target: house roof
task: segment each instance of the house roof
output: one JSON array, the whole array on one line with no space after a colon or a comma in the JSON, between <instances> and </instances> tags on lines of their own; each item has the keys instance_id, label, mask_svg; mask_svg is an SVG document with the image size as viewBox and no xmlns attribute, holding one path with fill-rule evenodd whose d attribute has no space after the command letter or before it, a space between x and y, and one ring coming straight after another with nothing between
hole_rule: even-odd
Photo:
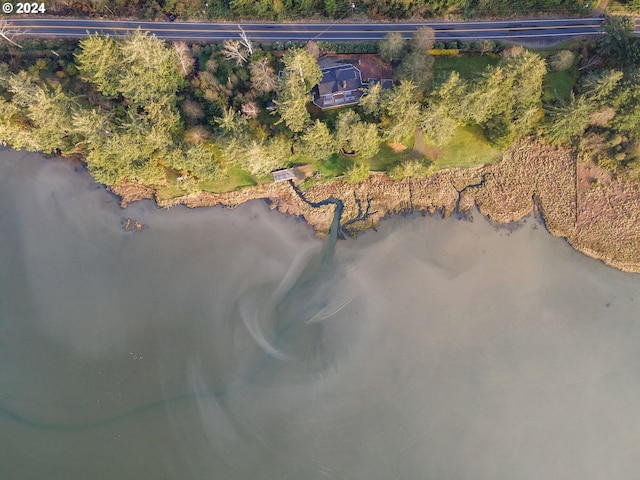
<instances>
[{"instance_id":1,"label":"house roof","mask_svg":"<svg viewBox=\"0 0 640 480\"><path fill-rule=\"evenodd\" d=\"M335 106L347 105L357 103L362 95L360 90L363 86L359 69L351 65L346 64L344 65L338 65L322 69L322 80L314 89L314 103L321 108L329 108Z\"/></svg>"}]
</instances>

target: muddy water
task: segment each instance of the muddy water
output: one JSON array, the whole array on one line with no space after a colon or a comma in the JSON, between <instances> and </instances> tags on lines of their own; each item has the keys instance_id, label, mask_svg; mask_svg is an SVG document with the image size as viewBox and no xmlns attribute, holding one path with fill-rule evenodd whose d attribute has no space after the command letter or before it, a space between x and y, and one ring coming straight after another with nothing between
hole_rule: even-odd
<instances>
[{"instance_id":1,"label":"muddy water","mask_svg":"<svg viewBox=\"0 0 640 480\"><path fill-rule=\"evenodd\" d=\"M640 352L639 277L616 271L577 253L531 218L516 231L498 230L479 217L473 222L416 217L392 219L358 239L339 242L331 261L323 261L323 245L305 225L254 202L236 209L160 210L145 202L120 211L116 200L68 163L2 150L0 162L0 479L360 479L364 480L445 478L466 479L614 478L631 480L640 476ZM121 231L121 216L133 217L149 227L135 234Z\"/></svg>"}]
</instances>

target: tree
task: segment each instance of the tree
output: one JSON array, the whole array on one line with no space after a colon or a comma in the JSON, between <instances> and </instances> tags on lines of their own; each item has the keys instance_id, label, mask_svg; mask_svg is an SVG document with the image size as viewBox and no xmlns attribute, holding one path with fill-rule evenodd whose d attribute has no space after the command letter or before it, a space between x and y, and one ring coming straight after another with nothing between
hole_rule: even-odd
<instances>
[{"instance_id":1,"label":"tree","mask_svg":"<svg viewBox=\"0 0 640 480\"><path fill-rule=\"evenodd\" d=\"M382 85L378 82L369 86L360 100L359 105L363 110L366 115L370 115L377 118L380 115L381 111Z\"/></svg>"},{"instance_id":2,"label":"tree","mask_svg":"<svg viewBox=\"0 0 640 480\"><path fill-rule=\"evenodd\" d=\"M435 30L429 27L424 26L418 28L414 34L411 43L413 50L421 53L428 54L430 50L434 49L435 39Z\"/></svg>"},{"instance_id":3,"label":"tree","mask_svg":"<svg viewBox=\"0 0 640 480\"><path fill-rule=\"evenodd\" d=\"M195 62L192 51L187 44L183 41L178 41L173 44L175 50L178 57L180 66L184 76L188 76L192 73Z\"/></svg>"},{"instance_id":4,"label":"tree","mask_svg":"<svg viewBox=\"0 0 640 480\"><path fill-rule=\"evenodd\" d=\"M80 42L80 51L77 55L78 68L85 79L97 85L99 92L108 97L115 97L120 94L137 105L143 106L150 102L159 101L167 97L174 97L183 80L179 70L179 59L176 51L167 47L166 43L147 33L137 30L120 43L109 36L91 35Z\"/></svg>"},{"instance_id":5,"label":"tree","mask_svg":"<svg viewBox=\"0 0 640 480\"><path fill-rule=\"evenodd\" d=\"M430 86L433 75L433 67L434 61L433 57L424 51L420 51L416 50L411 52L404 56L396 72L396 78L401 81L410 81L418 87L419 91L423 92L427 91Z\"/></svg>"},{"instance_id":6,"label":"tree","mask_svg":"<svg viewBox=\"0 0 640 480\"><path fill-rule=\"evenodd\" d=\"M629 96L625 95L625 85L618 94L618 98L612 98L617 87L623 77L622 72L612 70L588 76L581 85L585 93L577 97L572 93L570 100L562 104L547 107L550 119L547 129L548 138L555 143L566 142L574 138L581 136L590 124L598 121L598 117L593 116L602 109L614 105L619 112L621 118L616 118L617 122L623 121L626 112L631 111L635 114L633 95Z\"/></svg>"},{"instance_id":7,"label":"tree","mask_svg":"<svg viewBox=\"0 0 640 480\"><path fill-rule=\"evenodd\" d=\"M395 85L392 89L384 91L383 102L384 108L390 118L397 119L401 118L412 104L416 103L415 100L416 85L410 81L405 81L399 85Z\"/></svg>"},{"instance_id":8,"label":"tree","mask_svg":"<svg viewBox=\"0 0 640 480\"><path fill-rule=\"evenodd\" d=\"M471 86L465 99L466 119L470 119L484 127L489 121L493 126L514 125L520 133L526 133L531 127L533 122L537 117L536 112L540 112L543 82L546 72L546 64L541 57L524 49L513 49L502 59L498 65L486 70L478 81Z\"/></svg>"},{"instance_id":9,"label":"tree","mask_svg":"<svg viewBox=\"0 0 640 480\"><path fill-rule=\"evenodd\" d=\"M191 174L201 181L208 181L220 179L226 174L226 169L216 158L214 151L211 146L201 143L189 148L185 151L178 149L173 150L166 158L166 164L179 171L184 175Z\"/></svg>"},{"instance_id":10,"label":"tree","mask_svg":"<svg viewBox=\"0 0 640 480\"><path fill-rule=\"evenodd\" d=\"M313 41L308 41L305 47L305 48L313 57L313 58L317 60L320 57L321 53L320 48L317 43Z\"/></svg>"},{"instance_id":11,"label":"tree","mask_svg":"<svg viewBox=\"0 0 640 480\"><path fill-rule=\"evenodd\" d=\"M249 39L241 25L237 25L241 33L239 34L240 36L241 42L249 56L253 54L254 52L253 45L250 39Z\"/></svg>"},{"instance_id":12,"label":"tree","mask_svg":"<svg viewBox=\"0 0 640 480\"><path fill-rule=\"evenodd\" d=\"M283 79L285 83L293 83L297 84L302 83L299 88L308 92L312 88L319 83L322 77L322 72L315 59L307 50L299 48L293 48L284 55L282 60L284 64Z\"/></svg>"},{"instance_id":13,"label":"tree","mask_svg":"<svg viewBox=\"0 0 640 480\"><path fill-rule=\"evenodd\" d=\"M640 58L640 49L637 42L633 37L635 25L635 21L632 17L616 15L614 16L606 16L602 28L604 35L598 42L597 47L598 53L604 57L611 60L615 64L625 67L635 65Z\"/></svg>"},{"instance_id":14,"label":"tree","mask_svg":"<svg viewBox=\"0 0 640 480\"><path fill-rule=\"evenodd\" d=\"M401 84L395 86L390 90L384 92L383 100L384 110L387 116L387 124L384 134L385 138L389 139L397 143L413 135L420 122L423 113L421 105L416 100L416 86L410 81L406 81Z\"/></svg>"},{"instance_id":15,"label":"tree","mask_svg":"<svg viewBox=\"0 0 640 480\"><path fill-rule=\"evenodd\" d=\"M276 106L276 110L279 114L281 118L279 122L284 122L291 131L295 133L302 132L310 122L311 118L309 113L306 107L307 103L311 101L312 96L304 91L291 88L287 88L282 91L279 96L274 102Z\"/></svg>"},{"instance_id":16,"label":"tree","mask_svg":"<svg viewBox=\"0 0 640 480\"><path fill-rule=\"evenodd\" d=\"M547 131L549 139L555 143L560 143L568 141L572 138L581 135L587 127L594 109L593 103L584 95L576 98L572 93L570 101L559 106L551 106L547 108L550 115L550 123Z\"/></svg>"},{"instance_id":17,"label":"tree","mask_svg":"<svg viewBox=\"0 0 640 480\"><path fill-rule=\"evenodd\" d=\"M249 54L244 45L238 40L225 40L223 43L222 55L229 60L235 60L237 65L241 65L247 61Z\"/></svg>"},{"instance_id":18,"label":"tree","mask_svg":"<svg viewBox=\"0 0 640 480\"><path fill-rule=\"evenodd\" d=\"M13 40L14 38L22 33L19 29L13 28L10 26L6 19L0 19L0 38L3 39L12 45L21 48L23 47Z\"/></svg>"},{"instance_id":19,"label":"tree","mask_svg":"<svg viewBox=\"0 0 640 480\"><path fill-rule=\"evenodd\" d=\"M62 91L61 86L54 89L44 88L30 79L26 72L22 71L10 77L8 87L13 96L13 103L26 108L26 115L34 127L31 132L31 137L39 150L50 154L57 149L69 148L75 144L74 139L69 138L73 130L73 113L79 107L76 99Z\"/></svg>"},{"instance_id":20,"label":"tree","mask_svg":"<svg viewBox=\"0 0 640 480\"><path fill-rule=\"evenodd\" d=\"M343 177L344 181L351 184L356 184L361 182L365 180L370 176L370 170L367 164L361 163L356 163L347 169Z\"/></svg>"},{"instance_id":21,"label":"tree","mask_svg":"<svg viewBox=\"0 0 640 480\"><path fill-rule=\"evenodd\" d=\"M237 141L232 141L225 150L225 157L238 162L241 167L249 172L253 175L261 176L284 166L288 163L288 160L291 155L290 146L286 140L276 137L267 142L263 141L253 140L245 146Z\"/></svg>"},{"instance_id":22,"label":"tree","mask_svg":"<svg viewBox=\"0 0 640 480\"><path fill-rule=\"evenodd\" d=\"M380 56L384 61L394 63L392 62L397 62L401 59L405 52L405 41L400 33L396 32L390 32L380 41L379 48L379 52Z\"/></svg>"},{"instance_id":23,"label":"tree","mask_svg":"<svg viewBox=\"0 0 640 480\"><path fill-rule=\"evenodd\" d=\"M108 97L116 97L120 92L120 80L123 74L122 69L123 58L122 53L118 44L111 36L94 35L90 35L80 41L80 52L76 55L77 67L84 79L96 85L101 93Z\"/></svg>"},{"instance_id":24,"label":"tree","mask_svg":"<svg viewBox=\"0 0 640 480\"><path fill-rule=\"evenodd\" d=\"M255 102L250 101L242 104L241 110L244 118L248 119L252 119L257 117L259 113L259 109Z\"/></svg>"},{"instance_id":25,"label":"tree","mask_svg":"<svg viewBox=\"0 0 640 480\"><path fill-rule=\"evenodd\" d=\"M360 117L352 110L346 110L338 115L336 130L336 138L338 146L346 153L359 155L362 159L366 160L374 156L379 150L381 140L376 125L360 121Z\"/></svg>"},{"instance_id":26,"label":"tree","mask_svg":"<svg viewBox=\"0 0 640 480\"><path fill-rule=\"evenodd\" d=\"M442 111L442 114L455 120L460 123L466 119L468 115L468 105L467 96L468 98L469 85L465 80L461 79L459 74L455 71L450 73L449 77L433 91L427 102L430 108L435 106Z\"/></svg>"},{"instance_id":27,"label":"tree","mask_svg":"<svg viewBox=\"0 0 640 480\"><path fill-rule=\"evenodd\" d=\"M273 69L270 65L267 57L263 57L249 63L249 67L252 89L261 94L273 91L275 91L278 85L277 78Z\"/></svg>"},{"instance_id":28,"label":"tree","mask_svg":"<svg viewBox=\"0 0 640 480\"><path fill-rule=\"evenodd\" d=\"M575 58L575 54L569 50L561 50L561 51L549 58L549 66L552 71L564 71L569 69L574 64Z\"/></svg>"},{"instance_id":29,"label":"tree","mask_svg":"<svg viewBox=\"0 0 640 480\"><path fill-rule=\"evenodd\" d=\"M246 121L236 114L236 112L231 106L224 111L222 117L214 117L214 123L220 127L226 134L235 135L239 134L246 126Z\"/></svg>"},{"instance_id":30,"label":"tree","mask_svg":"<svg viewBox=\"0 0 640 480\"><path fill-rule=\"evenodd\" d=\"M483 40L480 45L480 52L481 56L485 54L486 53L491 52L496 48L494 42L489 40Z\"/></svg>"},{"instance_id":31,"label":"tree","mask_svg":"<svg viewBox=\"0 0 640 480\"><path fill-rule=\"evenodd\" d=\"M73 131L83 139L78 143L85 147L90 148L104 144L106 137L110 136L114 127L111 120L110 115L104 113L95 107L94 109L84 109L78 110L73 114L72 119Z\"/></svg>"},{"instance_id":32,"label":"tree","mask_svg":"<svg viewBox=\"0 0 640 480\"><path fill-rule=\"evenodd\" d=\"M168 47L165 42L146 32L136 30L133 34L127 37L120 47L122 55L122 64L118 67L122 74L119 84L120 93L126 98L138 105L144 105L150 102L162 101L166 98L174 102L176 93L183 83L183 79L179 71L179 61L176 52Z\"/></svg>"},{"instance_id":33,"label":"tree","mask_svg":"<svg viewBox=\"0 0 640 480\"><path fill-rule=\"evenodd\" d=\"M423 117L423 112L419 103L415 102L410 104L404 112L402 116L392 118L392 119L385 131L385 137L395 143L399 143L408 138L413 136Z\"/></svg>"},{"instance_id":34,"label":"tree","mask_svg":"<svg viewBox=\"0 0 640 480\"><path fill-rule=\"evenodd\" d=\"M30 128L25 124L24 119L25 111L13 102L8 102L0 95L0 145L9 145L15 149L19 149L24 148L30 151L34 151L38 150L38 146L36 142L32 137Z\"/></svg>"},{"instance_id":35,"label":"tree","mask_svg":"<svg viewBox=\"0 0 640 480\"><path fill-rule=\"evenodd\" d=\"M315 160L324 160L337 151L336 144L336 140L325 123L316 120L314 124L308 128L306 133L302 136L303 146L303 152Z\"/></svg>"},{"instance_id":36,"label":"tree","mask_svg":"<svg viewBox=\"0 0 640 480\"><path fill-rule=\"evenodd\" d=\"M276 110L280 115L282 120L292 132L297 133L303 131L310 121L310 115L306 108L306 104L311 101L312 97L309 92L320 81L322 74L317 63L310 53L303 49L296 48L289 51L283 56L284 67L281 90L276 101Z\"/></svg>"}]
</instances>

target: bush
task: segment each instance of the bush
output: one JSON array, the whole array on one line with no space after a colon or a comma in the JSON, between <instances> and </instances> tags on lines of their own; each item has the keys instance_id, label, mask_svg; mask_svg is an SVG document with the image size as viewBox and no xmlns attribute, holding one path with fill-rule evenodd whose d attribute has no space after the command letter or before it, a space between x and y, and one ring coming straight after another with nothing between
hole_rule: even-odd
<instances>
[{"instance_id":1,"label":"bush","mask_svg":"<svg viewBox=\"0 0 640 480\"><path fill-rule=\"evenodd\" d=\"M485 136L490 144L500 149L506 148L508 146L512 143L515 137L515 132L512 125L502 116L497 116L488 120L485 124L483 129Z\"/></svg>"},{"instance_id":2,"label":"bush","mask_svg":"<svg viewBox=\"0 0 640 480\"><path fill-rule=\"evenodd\" d=\"M429 51L429 53L433 56L456 56L461 52L457 49L434 49Z\"/></svg>"},{"instance_id":3,"label":"bush","mask_svg":"<svg viewBox=\"0 0 640 480\"><path fill-rule=\"evenodd\" d=\"M369 166L363 163L356 163L347 170L344 175L343 178L344 181L351 184L356 184L362 182L368 178L370 173Z\"/></svg>"},{"instance_id":4,"label":"bush","mask_svg":"<svg viewBox=\"0 0 640 480\"><path fill-rule=\"evenodd\" d=\"M424 178L431 174L434 171L432 167L419 160L408 160L394 167L389 171L388 176L394 180L400 180L407 177L416 178Z\"/></svg>"},{"instance_id":5,"label":"bush","mask_svg":"<svg viewBox=\"0 0 640 480\"><path fill-rule=\"evenodd\" d=\"M563 50L549 58L549 66L552 71L563 71L567 70L573 66L575 59L575 54L568 50Z\"/></svg>"},{"instance_id":6,"label":"bush","mask_svg":"<svg viewBox=\"0 0 640 480\"><path fill-rule=\"evenodd\" d=\"M323 52L344 54L359 53L368 53L373 54L378 53L378 43L356 42L344 42L340 43L326 42L316 42Z\"/></svg>"}]
</instances>

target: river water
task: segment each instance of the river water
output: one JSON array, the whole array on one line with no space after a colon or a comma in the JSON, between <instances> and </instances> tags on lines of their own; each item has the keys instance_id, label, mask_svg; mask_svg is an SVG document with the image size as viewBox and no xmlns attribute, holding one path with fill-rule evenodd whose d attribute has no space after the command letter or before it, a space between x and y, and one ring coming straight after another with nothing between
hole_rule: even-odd
<instances>
[{"instance_id":1,"label":"river water","mask_svg":"<svg viewBox=\"0 0 640 480\"><path fill-rule=\"evenodd\" d=\"M234 209L161 210L146 201L121 211L115 198L68 162L4 150L0 156L0 479L89 479L368 479L637 479L640 475L640 277L619 272L576 252L530 217L516 230L497 229L477 215L474 222L416 216L383 221L378 231L338 243L333 255L303 222L272 212L258 201ZM126 233L119 226L124 215L149 226L142 232Z\"/></svg>"}]
</instances>

